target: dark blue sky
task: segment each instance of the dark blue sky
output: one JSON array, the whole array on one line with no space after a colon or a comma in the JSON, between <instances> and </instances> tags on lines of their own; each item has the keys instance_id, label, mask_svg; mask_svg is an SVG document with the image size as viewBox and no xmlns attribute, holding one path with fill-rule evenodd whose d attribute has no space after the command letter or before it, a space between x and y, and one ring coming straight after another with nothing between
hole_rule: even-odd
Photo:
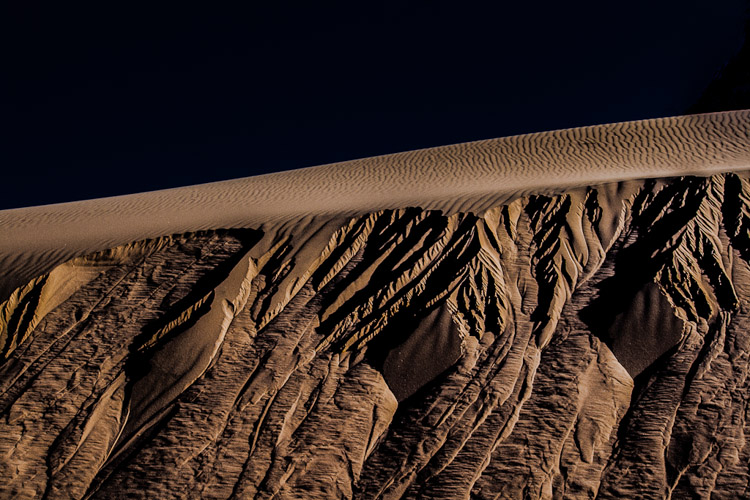
<instances>
[{"instance_id":1,"label":"dark blue sky","mask_svg":"<svg viewBox=\"0 0 750 500\"><path fill-rule=\"evenodd\" d=\"M3 80L9 83L2 108L6 130L2 150L3 180L0 184L0 209L136 192L227 179L438 145L552 129L685 113L743 44L747 0L601 2L528 1L509 6L505 2L385 1L369 3L348 1L250 2L244 7L191 6L187 3L142 7L126 1L47 5L22 1L7 18L11 21Z\"/></svg>"}]
</instances>

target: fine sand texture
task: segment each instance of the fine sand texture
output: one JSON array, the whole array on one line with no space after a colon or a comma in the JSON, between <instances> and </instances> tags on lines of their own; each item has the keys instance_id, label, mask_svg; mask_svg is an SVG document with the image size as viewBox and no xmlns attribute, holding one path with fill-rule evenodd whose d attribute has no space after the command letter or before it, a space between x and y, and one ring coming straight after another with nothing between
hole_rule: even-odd
<instances>
[{"instance_id":1,"label":"fine sand texture","mask_svg":"<svg viewBox=\"0 0 750 500\"><path fill-rule=\"evenodd\" d=\"M272 230L296 233L313 219L349 218L385 209L416 207L452 214L462 212L479 213L526 195L617 181L744 170L750 166L750 152L747 147L750 134L750 111L735 111L585 127L440 147L241 179L118 197L12 210L0 211L0 301L5 299L12 290L74 257L147 238L190 231L223 228L253 228L274 226ZM105 182L116 182L116 174L104 173Z\"/></svg>"},{"instance_id":2,"label":"fine sand texture","mask_svg":"<svg viewBox=\"0 0 750 500\"><path fill-rule=\"evenodd\" d=\"M597 126L462 144L244 179L134 195L0 212L0 466L0 498L238 498L323 499L750 498L750 111L739 111Z\"/></svg>"}]
</instances>

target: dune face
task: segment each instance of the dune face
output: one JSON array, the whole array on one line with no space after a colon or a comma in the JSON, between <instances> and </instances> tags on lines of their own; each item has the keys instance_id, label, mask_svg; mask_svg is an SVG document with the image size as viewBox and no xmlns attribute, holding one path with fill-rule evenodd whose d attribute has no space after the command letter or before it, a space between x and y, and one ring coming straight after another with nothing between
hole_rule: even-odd
<instances>
[{"instance_id":1,"label":"dune face","mask_svg":"<svg viewBox=\"0 0 750 500\"><path fill-rule=\"evenodd\" d=\"M325 210L278 224L234 224L142 239L72 258L16 289L0 307L0 496L24 498L721 498L750 496L750 378L750 161L747 114L703 116L703 128L681 127L681 150L672 154L705 161L705 175L642 176L601 182L602 172L588 183L479 197L440 209L441 200L351 214ZM713 138L712 151L731 151L733 160L706 153L704 130L732 129L729 139ZM643 122L629 125L635 138L655 130Z\"/></svg>"}]
</instances>

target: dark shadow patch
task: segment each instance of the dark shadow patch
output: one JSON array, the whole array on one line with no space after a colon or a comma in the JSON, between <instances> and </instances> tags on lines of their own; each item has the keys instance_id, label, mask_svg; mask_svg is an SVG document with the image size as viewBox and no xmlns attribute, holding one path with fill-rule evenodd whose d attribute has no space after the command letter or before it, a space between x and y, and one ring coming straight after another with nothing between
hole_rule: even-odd
<instances>
[{"instance_id":1,"label":"dark shadow patch","mask_svg":"<svg viewBox=\"0 0 750 500\"><path fill-rule=\"evenodd\" d=\"M392 320L389 328L375 339L368 348L368 357L373 366L380 371L389 387L399 402L404 401L453 366L461 357L461 338L457 327L447 306L444 304L420 315L413 315Z\"/></svg>"},{"instance_id":2,"label":"dark shadow patch","mask_svg":"<svg viewBox=\"0 0 750 500\"><path fill-rule=\"evenodd\" d=\"M672 248L670 241L695 215L704 192L704 184L699 180L688 179L665 187L655 195L649 203L646 198L651 195L647 190L633 203L638 216L634 221L633 233L630 237L632 244L619 243L619 248L614 249L614 274L597 285L599 296L581 311L580 318L606 344L632 377L636 376L679 341L682 334L682 321L675 316L673 307L654 281L657 274L671 256ZM700 307L699 314L711 313Z\"/></svg>"},{"instance_id":3,"label":"dark shadow patch","mask_svg":"<svg viewBox=\"0 0 750 500\"><path fill-rule=\"evenodd\" d=\"M604 335L611 350L617 359L632 377L636 377L661 356L678 343L682 337L684 322L675 315L673 308L656 283L648 283L631 298L627 300L627 308L616 316Z\"/></svg>"}]
</instances>

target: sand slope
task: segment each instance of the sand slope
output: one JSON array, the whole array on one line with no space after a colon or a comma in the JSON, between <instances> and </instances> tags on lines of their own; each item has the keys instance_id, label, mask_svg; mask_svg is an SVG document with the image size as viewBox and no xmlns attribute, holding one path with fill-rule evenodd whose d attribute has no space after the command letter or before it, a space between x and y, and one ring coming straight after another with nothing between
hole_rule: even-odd
<instances>
[{"instance_id":1,"label":"sand slope","mask_svg":"<svg viewBox=\"0 0 750 500\"><path fill-rule=\"evenodd\" d=\"M118 198L4 212L9 229L27 235L4 245L6 270L15 265L13 280L37 269L48 269L16 289L0 307L0 496L24 498L646 498L741 498L750 492L750 229L750 176L746 111L596 127L454 146L249 179ZM378 190L378 161L402 175L412 192L389 177L394 198ZM530 159L562 160L543 178ZM274 180L287 178L299 197L295 204ZM115 206L123 210L122 224L104 224ZM33 225L50 231L30 236Z\"/></svg>"}]
</instances>

